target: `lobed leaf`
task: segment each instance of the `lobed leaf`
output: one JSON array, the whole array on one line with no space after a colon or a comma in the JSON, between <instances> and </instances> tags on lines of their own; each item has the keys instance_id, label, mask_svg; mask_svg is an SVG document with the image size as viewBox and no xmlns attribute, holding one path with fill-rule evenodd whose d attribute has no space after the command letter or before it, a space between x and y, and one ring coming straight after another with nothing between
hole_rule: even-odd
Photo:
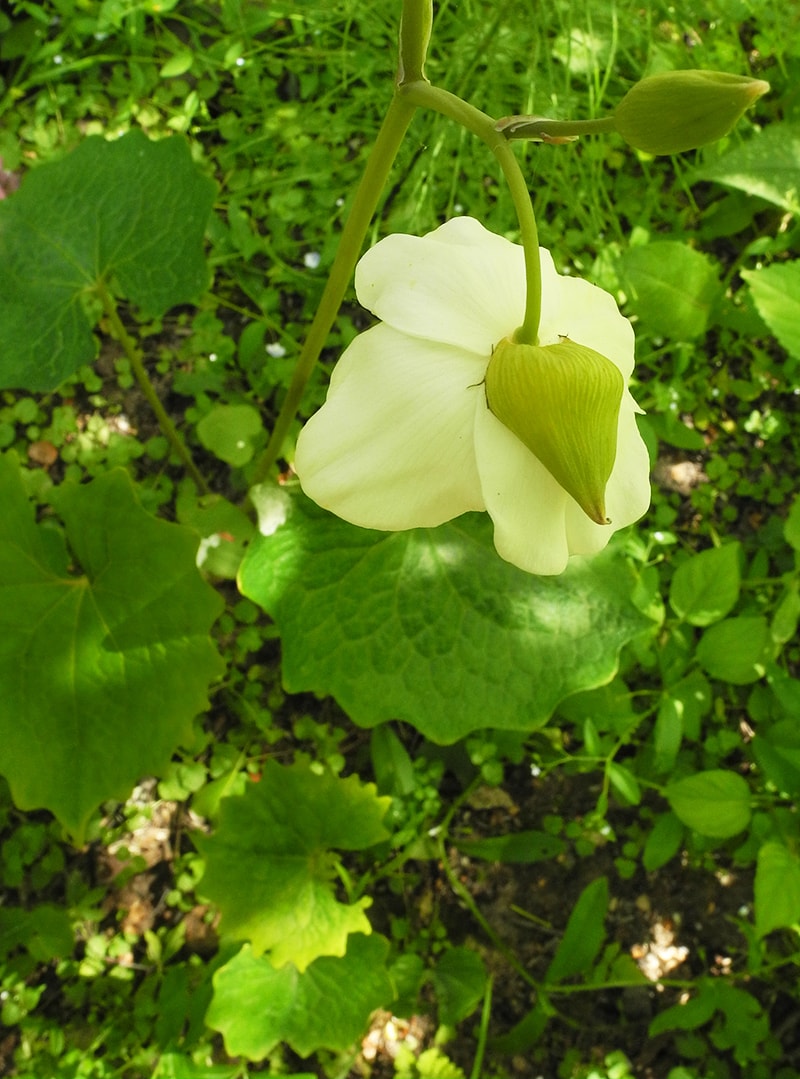
<instances>
[{"instance_id":1,"label":"lobed leaf","mask_svg":"<svg viewBox=\"0 0 800 1079\"><path fill-rule=\"evenodd\" d=\"M391 1002L395 995L385 967L389 946L384 937L355 934L349 940L346 954L341 958L319 958L302 973L289 963L278 970L264 957L257 957L248 944L213 976L214 996L206 1016L206 1024L223 1034L227 1054L256 1061L264 1059L280 1042L285 1042L299 1055L305 1057L319 1049L344 1051L363 1033L372 1010Z\"/></svg>"},{"instance_id":2,"label":"lobed leaf","mask_svg":"<svg viewBox=\"0 0 800 1079\"><path fill-rule=\"evenodd\" d=\"M372 932L364 911L371 901L366 896L351 904L339 903L335 893L336 856L331 849L362 850L390 837L382 822L392 799L378 796L374 784L362 784L356 775L343 780L327 773L318 774L302 763L287 768L268 760L259 783L250 784L242 797L230 796L220 803L219 827L211 838L198 837L198 844L208 860L201 889L222 911L222 932L230 939L251 941L255 956L270 950L269 960L278 968L290 962L302 973L319 955L344 956L349 934Z\"/></svg>"},{"instance_id":3,"label":"lobed leaf","mask_svg":"<svg viewBox=\"0 0 800 1079\"><path fill-rule=\"evenodd\" d=\"M209 684L221 674L224 666L207 632L223 606L220 597L201 579L195 564L197 536L189 529L153 518L139 506L131 480L121 469L110 472L86 485L65 484L50 496L65 524L65 536L80 572L71 572L64 540L55 530L37 525L12 456L0 456L0 498L5 509L0 525L0 770L7 778L16 804L23 809L48 808L80 845L91 813L107 798L124 799L140 777L162 770L181 741L190 737L192 718L206 708Z\"/></svg>"},{"instance_id":4,"label":"lobed leaf","mask_svg":"<svg viewBox=\"0 0 800 1079\"><path fill-rule=\"evenodd\" d=\"M471 513L439 528L390 533L359 529L317 508L310 500L275 490L261 496L262 533L250 546L240 572L240 590L270 613L281 629L285 685L290 692L310 691L333 695L356 723L369 728L393 717L409 722L438 744L453 743L471 731L491 727L529 731L545 724L558 702L573 692L605 684L614 674L620 647L651 623L629 600L634 580L610 551L589 560L576 560L561 577L533 577L501 560L494 550L488 516Z\"/></svg>"},{"instance_id":5,"label":"lobed leaf","mask_svg":"<svg viewBox=\"0 0 800 1079\"><path fill-rule=\"evenodd\" d=\"M188 143L177 136L154 142L135 129L115 141L92 135L60 161L43 165L26 174L18 193L0 202L0 386L50 391L97 354L92 329L98 309L89 310L99 285L112 287L148 315L157 317L176 304L198 299L209 283L202 243L216 190L214 182L202 175L192 161Z\"/></svg>"}]
</instances>

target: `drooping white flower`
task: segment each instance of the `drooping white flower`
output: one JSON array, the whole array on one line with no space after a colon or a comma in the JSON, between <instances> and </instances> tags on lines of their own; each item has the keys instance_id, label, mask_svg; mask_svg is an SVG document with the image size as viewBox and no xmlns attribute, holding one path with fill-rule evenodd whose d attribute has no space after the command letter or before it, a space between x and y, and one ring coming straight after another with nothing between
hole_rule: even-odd
<instances>
[{"instance_id":1,"label":"drooping white flower","mask_svg":"<svg viewBox=\"0 0 800 1079\"><path fill-rule=\"evenodd\" d=\"M326 402L300 432L294 465L305 493L321 506L358 526L391 531L436 526L469 511L487 511L493 520L495 548L504 559L533 574L560 574L572 555L590 555L604 548L613 532L639 519L650 502L649 458L635 422L636 404L625 387L618 415L616 453L605 490L606 524L595 523L527 446L488 409L485 378L494 347L511 336L524 319L525 271L522 247L488 231L473 218L454 218L424 237L396 234L383 239L360 259L355 278L358 300L382 321L352 341L333 371ZM634 366L634 331L609 294L581 279L559 275L548 252L541 248L542 302L539 345L556 345L566 339L601 354L617 367L626 386Z\"/></svg>"}]
</instances>

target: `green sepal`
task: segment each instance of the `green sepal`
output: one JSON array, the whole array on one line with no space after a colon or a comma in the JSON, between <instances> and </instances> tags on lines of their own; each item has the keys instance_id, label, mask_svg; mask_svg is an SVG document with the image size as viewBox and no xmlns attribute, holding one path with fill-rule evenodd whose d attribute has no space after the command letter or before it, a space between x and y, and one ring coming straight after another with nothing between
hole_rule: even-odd
<instances>
[{"instance_id":1,"label":"green sepal","mask_svg":"<svg viewBox=\"0 0 800 1079\"><path fill-rule=\"evenodd\" d=\"M522 441L592 520L599 524L608 524L605 509L605 491L616 457L619 412L624 386L622 374L610 360L590 348L564 338L556 344L541 346L515 344L507 338L494 349L486 375L487 403L493 414Z\"/></svg>"},{"instance_id":2,"label":"green sepal","mask_svg":"<svg viewBox=\"0 0 800 1079\"><path fill-rule=\"evenodd\" d=\"M639 150L654 154L672 154L694 149L715 141L727 134L749 106L770 88L768 82L728 73L697 70L684 70L657 74L643 79L632 87L614 112L615 129L628 144Z\"/></svg>"}]
</instances>

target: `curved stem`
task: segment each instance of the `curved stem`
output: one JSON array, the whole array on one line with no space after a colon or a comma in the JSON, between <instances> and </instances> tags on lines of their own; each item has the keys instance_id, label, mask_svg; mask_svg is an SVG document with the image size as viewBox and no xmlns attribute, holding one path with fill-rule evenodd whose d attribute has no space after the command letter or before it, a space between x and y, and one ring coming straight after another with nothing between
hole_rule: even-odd
<instances>
[{"instance_id":1,"label":"curved stem","mask_svg":"<svg viewBox=\"0 0 800 1079\"><path fill-rule=\"evenodd\" d=\"M280 455L282 446L298 408L306 385L331 329L353 274L369 225L398 150L415 110L414 105L396 94L388 109L356 193L320 303L299 356L289 388L265 451L255 468L252 483L262 482Z\"/></svg>"},{"instance_id":2,"label":"curved stem","mask_svg":"<svg viewBox=\"0 0 800 1079\"><path fill-rule=\"evenodd\" d=\"M127 331L119 316L114 298L102 281L96 288L116 340L120 343L130 364L139 385L153 412L163 433L173 450L180 459L202 493L208 494L210 490L205 479L198 469L172 421L163 406L150 380L143 363L141 351Z\"/></svg>"},{"instance_id":3,"label":"curved stem","mask_svg":"<svg viewBox=\"0 0 800 1079\"><path fill-rule=\"evenodd\" d=\"M518 219L526 267L526 303L524 322L513 335L518 343L537 344L541 309L541 275L538 232L530 194L522 171L505 135L498 131L494 119L452 94L425 81L418 81L398 87L398 94L415 105L433 109L460 124L482 139L496 157L506 179Z\"/></svg>"}]
</instances>

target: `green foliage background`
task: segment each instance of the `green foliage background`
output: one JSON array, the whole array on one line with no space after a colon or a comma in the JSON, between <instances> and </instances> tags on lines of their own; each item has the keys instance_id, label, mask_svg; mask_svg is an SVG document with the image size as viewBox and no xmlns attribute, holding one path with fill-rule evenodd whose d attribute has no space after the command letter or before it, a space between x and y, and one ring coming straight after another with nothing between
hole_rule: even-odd
<instances>
[{"instance_id":1,"label":"green foliage background","mask_svg":"<svg viewBox=\"0 0 800 1079\"><path fill-rule=\"evenodd\" d=\"M769 78L773 89L721 143L677 159L635 154L610 135L566 146L520 145L541 232L561 271L584 275L614 294L637 328L636 392L655 469L653 510L603 557L554 581L529 579L494 557L484 521L469 516L435 531L388 537L347 527L304 503L288 475L252 490L259 460L336 250L338 236L392 87L399 4L161 0L13 0L0 14L0 478L4 511L0 534L0 828L0 1070L15 1076L363 1075L359 1044L375 1009L429 1020L427 1043L376 1062L374 1075L521 1075L718 1077L800 1075L792 1012L798 1000L800 721L800 501L796 498L800 337L797 200L800 183L800 14L760 0L658 2L438 3L427 74L493 116L522 113L581 119L605 115L641 75L695 66ZM369 236L424 232L460 213L516 239L511 199L482 145L437 115L416 115ZM731 915L723 963L696 938L692 956L653 993L614 922L617 905L689 867L721 903L726 880L743 880L748 901ZM511 942L480 901L483 881L531 867L574 867L567 896L529 898ZM323 401L329 365L368 319L349 296L303 402L304 417ZM477 819L478 805L512 806L532 784L549 808L526 828L508 811L498 826ZM623 991L647 997L646 1017L620 1011L610 1031L602 1010Z\"/></svg>"}]
</instances>

